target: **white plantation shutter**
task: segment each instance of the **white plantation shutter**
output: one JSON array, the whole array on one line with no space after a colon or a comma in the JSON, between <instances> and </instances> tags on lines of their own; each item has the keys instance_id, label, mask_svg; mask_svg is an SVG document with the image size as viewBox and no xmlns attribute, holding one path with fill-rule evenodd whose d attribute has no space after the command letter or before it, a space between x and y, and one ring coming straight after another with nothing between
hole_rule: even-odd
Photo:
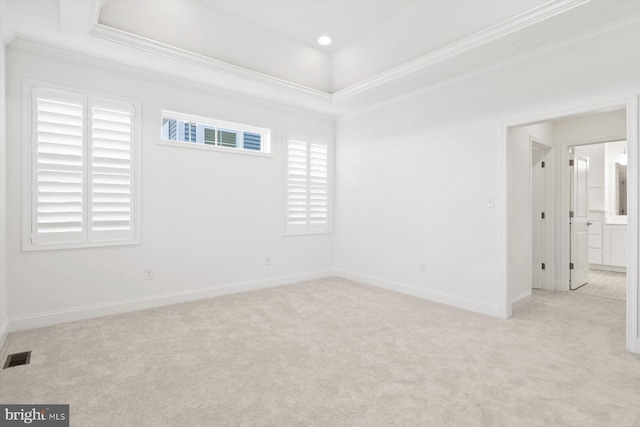
<instances>
[{"instance_id":1,"label":"white plantation shutter","mask_svg":"<svg viewBox=\"0 0 640 427\"><path fill-rule=\"evenodd\" d=\"M124 239L133 237L133 125L133 108L131 104L111 101L90 99L91 138L90 181L90 240Z\"/></svg>"},{"instance_id":2,"label":"white plantation shutter","mask_svg":"<svg viewBox=\"0 0 640 427\"><path fill-rule=\"evenodd\" d=\"M309 197L310 201L309 218L309 228L312 230L326 230L328 227L328 149L327 145L315 144L310 144L309 163L310 167L309 176Z\"/></svg>"},{"instance_id":3,"label":"white plantation shutter","mask_svg":"<svg viewBox=\"0 0 640 427\"><path fill-rule=\"evenodd\" d=\"M81 96L44 90L37 90L32 104L34 117L32 134L33 140L32 166L32 243L41 243L82 240L84 232L83 203L84 185L84 149L83 145L84 135L84 101Z\"/></svg>"},{"instance_id":4,"label":"white plantation shutter","mask_svg":"<svg viewBox=\"0 0 640 427\"><path fill-rule=\"evenodd\" d=\"M305 137L290 137L288 143L287 161L288 167L287 200L287 231L292 232L319 231L326 231L329 227L328 154L328 146L324 143L309 142Z\"/></svg>"},{"instance_id":5,"label":"white plantation shutter","mask_svg":"<svg viewBox=\"0 0 640 427\"><path fill-rule=\"evenodd\" d=\"M69 92L37 88L32 89L32 141L31 162L32 166L31 203L31 244L62 243L75 243L133 239L134 235L134 109L132 104L122 102L84 96Z\"/></svg>"},{"instance_id":6,"label":"white plantation shutter","mask_svg":"<svg viewBox=\"0 0 640 427\"><path fill-rule=\"evenodd\" d=\"M308 145L306 141L302 141L290 140L288 150L288 188L287 225L288 231L306 231L308 216Z\"/></svg>"}]
</instances>

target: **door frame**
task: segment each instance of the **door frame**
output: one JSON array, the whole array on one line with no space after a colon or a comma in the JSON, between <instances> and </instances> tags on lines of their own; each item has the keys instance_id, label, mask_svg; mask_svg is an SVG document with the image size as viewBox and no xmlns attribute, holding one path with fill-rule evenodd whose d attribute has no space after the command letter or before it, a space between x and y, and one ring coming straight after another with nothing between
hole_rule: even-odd
<instances>
[{"instance_id":1,"label":"door frame","mask_svg":"<svg viewBox=\"0 0 640 427\"><path fill-rule=\"evenodd\" d=\"M530 162L529 160L530 205L533 206L533 169L531 160L534 148L544 150L544 160L545 162L543 198L545 207L545 220L543 223L542 251L545 268L542 273L542 290L551 290L555 289L555 264L552 259L555 257L554 250L554 220L555 216L553 190L553 171L555 166L553 160L553 147L542 139L532 135L529 136L529 144ZM536 268L531 260L532 264L531 269Z\"/></svg>"},{"instance_id":2,"label":"door frame","mask_svg":"<svg viewBox=\"0 0 640 427\"><path fill-rule=\"evenodd\" d=\"M588 106L577 106L570 110L549 112L533 117L502 124L502 141L501 166L502 186L501 191L504 202L500 212L502 228L501 230L502 252L500 256L502 293L500 314L505 319L512 316L512 294L508 280L508 270L507 253L510 234L510 223L508 215L508 160L509 128L516 127L626 108L627 122L627 132L626 136L628 161L628 185L627 266L626 338L626 348L631 352L640 354L640 347L638 305L639 247L638 224L638 215L640 196L640 188L638 181L640 161L639 156L638 138L640 117L638 108L640 96L635 94L632 98L625 98ZM567 269L562 269L561 280L557 288L568 287L568 221L563 221L560 232L560 246L561 254L560 261ZM568 181L561 189L561 205L557 208L568 213ZM568 145L567 148L558 147L561 154L560 161L568 163ZM561 182L566 182L569 173L568 168L561 168ZM589 141L585 141L575 145L586 145Z\"/></svg>"}]
</instances>

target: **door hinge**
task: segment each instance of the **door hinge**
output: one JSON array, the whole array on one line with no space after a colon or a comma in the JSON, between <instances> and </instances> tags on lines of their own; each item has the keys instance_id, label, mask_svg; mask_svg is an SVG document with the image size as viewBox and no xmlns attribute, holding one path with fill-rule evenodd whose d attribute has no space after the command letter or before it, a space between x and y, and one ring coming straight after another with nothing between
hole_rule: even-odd
<instances>
[{"instance_id":1,"label":"door hinge","mask_svg":"<svg viewBox=\"0 0 640 427\"><path fill-rule=\"evenodd\" d=\"M542 270L545 270L546 268L545 263L542 263L542 267L541 265Z\"/></svg>"},{"instance_id":2,"label":"door hinge","mask_svg":"<svg viewBox=\"0 0 640 427\"><path fill-rule=\"evenodd\" d=\"M544 219L545 219L545 212L542 212L541 214L541 218Z\"/></svg>"},{"instance_id":3,"label":"door hinge","mask_svg":"<svg viewBox=\"0 0 640 427\"><path fill-rule=\"evenodd\" d=\"M543 160L541 163L541 168L544 168L545 167L545 163Z\"/></svg>"},{"instance_id":4,"label":"door hinge","mask_svg":"<svg viewBox=\"0 0 640 427\"><path fill-rule=\"evenodd\" d=\"M569 217L572 218L574 217L574 212L572 211L569 212Z\"/></svg>"},{"instance_id":5,"label":"door hinge","mask_svg":"<svg viewBox=\"0 0 640 427\"><path fill-rule=\"evenodd\" d=\"M570 160L569 161L569 165L570 167L574 166L574 160L572 159Z\"/></svg>"},{"instance_id":6,"label":"door hinge","mask_svg":"<svg viewBox=\"0 0 640 427\"><path fill-rule=\"evenodd\" d=\"M572 263L569 264L569 269L572 270L574 269L574 264Z\"/></svg>"}]
</instances>

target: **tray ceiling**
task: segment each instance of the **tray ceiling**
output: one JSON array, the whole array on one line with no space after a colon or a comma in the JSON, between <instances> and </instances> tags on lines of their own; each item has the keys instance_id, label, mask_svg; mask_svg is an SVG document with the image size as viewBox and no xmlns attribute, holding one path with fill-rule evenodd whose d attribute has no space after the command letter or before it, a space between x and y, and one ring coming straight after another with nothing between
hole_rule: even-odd
<instances>
[{"instance_id":1,"label":"tray ceiling","mask_svg":"<svg viewBox=\"0 0 640 427\"><path fill-rule=\"evenodd\" d=\"M70 52L161 73L220 88L298 106L325 113L337 114L429 87L435 87L528 55L550 54L553 45L584 43L590 37L604 37L611 33L636 29L640 23L640 2L571 0L546 2L541 0L441 0L419 1L394 0L348 1L314 0L303 1L123 0L6 0L17 40L13 47L32 51L41 49L27 44L33 42ZM335 41L328 47L319 46L315 40L325 33Z\"/></svg>"}]
</instances>

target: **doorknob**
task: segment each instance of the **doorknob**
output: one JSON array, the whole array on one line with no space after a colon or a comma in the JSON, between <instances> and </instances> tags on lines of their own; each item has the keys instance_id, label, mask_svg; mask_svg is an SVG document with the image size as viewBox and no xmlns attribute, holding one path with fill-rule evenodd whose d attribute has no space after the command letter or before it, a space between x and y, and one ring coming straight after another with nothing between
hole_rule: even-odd
<instances>
[{"instance_id":1,"label":"doorknob","mask_svg":"<svg viewBox=\"0 0 640 427\"><path fill-rule=\"evenodd\" d=\"M587 222L587 226L590 226L594 224L591 222Z\"/></svg>"}]
</instances>

